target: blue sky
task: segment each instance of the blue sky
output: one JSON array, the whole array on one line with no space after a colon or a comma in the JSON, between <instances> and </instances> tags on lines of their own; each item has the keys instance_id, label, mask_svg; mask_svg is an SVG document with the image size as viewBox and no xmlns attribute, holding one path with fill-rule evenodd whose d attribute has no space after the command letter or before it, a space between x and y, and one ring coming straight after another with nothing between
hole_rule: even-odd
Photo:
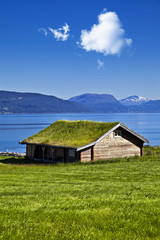
<instances>
[{"instance_id":1,"label":"blue sky","mask_svg":"<svg viewBox=\"0 0 160 240\"><path fill-rule=\"evenodd\" d=\"M0 90L6 90L28 92L37 92L56 96L64 99L84 93L107 93L112 94L118 99L137 94L152 99L160 99L159 88L160 90L160 18L160 0L154 0L80 0L82 1L74 0L1 0L0 5L0 27L1 31L0 40Z\"/></svg>"}]
</instances>

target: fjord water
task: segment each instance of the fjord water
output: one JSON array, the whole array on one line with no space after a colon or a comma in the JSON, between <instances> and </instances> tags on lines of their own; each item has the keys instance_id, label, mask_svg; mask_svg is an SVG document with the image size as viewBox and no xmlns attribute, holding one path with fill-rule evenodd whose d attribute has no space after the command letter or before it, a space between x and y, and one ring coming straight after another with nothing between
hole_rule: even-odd
<instances>
[{"instance_id":1,"label":"fjord water","mask_svg":"<svg viewBox=\"0 0 160 240\"><path fill-rule=\"evenodd\" d=\"M0 151L18 152L22 153L25 152L25 145L20 145L19 142L20 141L38 132L51 124L57 120L65 119L68 120L89 120L111 122L117 121L123 123L133 130L142 135L150 141L150 145L155 146L160 144L160 113L129 113L95 114L77 113L71 114L68 113L64 114L18 114L4 115L0 115Z\"/></svg>"}]
</instances>

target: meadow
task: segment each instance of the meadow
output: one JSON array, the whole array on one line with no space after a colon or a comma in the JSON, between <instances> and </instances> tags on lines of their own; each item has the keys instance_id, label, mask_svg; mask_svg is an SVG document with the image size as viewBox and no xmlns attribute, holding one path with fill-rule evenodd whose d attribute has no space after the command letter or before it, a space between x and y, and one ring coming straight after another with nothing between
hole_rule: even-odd
<instances>
[{"instance_id":1,"label":"meadow","mask_svg":"<svg viewBox=\"0 0 160 240\"><path fill-rule=\"evenodd\" d=\"M12 158L0 156L0 239L6 240L37 239L41 240L52 239L56 240L63 239L73 240L116 239L130 239L160 239L160 147L145 147L145 156L95 162L91 163L84 163L62 164L54 165L28 161L23 158Z\"/></svg>"}]
</instances>

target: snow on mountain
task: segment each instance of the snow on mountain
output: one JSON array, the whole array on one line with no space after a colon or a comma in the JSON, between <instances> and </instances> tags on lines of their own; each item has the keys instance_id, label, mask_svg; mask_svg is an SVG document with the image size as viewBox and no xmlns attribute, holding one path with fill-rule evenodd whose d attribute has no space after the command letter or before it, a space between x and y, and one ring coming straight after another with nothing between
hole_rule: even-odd
<instances>
[{"instance_id":1,"label":"snow on mountain","mask_svg":"<svg viewBox=\"0 0 160 240\"><path fill-rule=\"evenodd\" d=\"M150 101L150 100L144 97L136 96L137 95L133 96L130 96L124 99L119 100L119 102L125 106L131 106L140 105L149 101Z\"/></svg>"}]
</instances>

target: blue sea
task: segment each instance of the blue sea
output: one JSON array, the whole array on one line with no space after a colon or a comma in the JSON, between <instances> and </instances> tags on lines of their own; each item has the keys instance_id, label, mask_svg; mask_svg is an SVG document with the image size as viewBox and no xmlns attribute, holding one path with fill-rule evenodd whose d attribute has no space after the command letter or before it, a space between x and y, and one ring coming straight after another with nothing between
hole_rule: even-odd
<instances>
[{"instance_id":1,"label":"blue sea","mask_svg":"<svg viewBox=\"0 0 160 240\"><path fill-rule=\"evenodd\" d=\"M77 113L71 114L20 114L4 115L0 115L0 151L4 151L24 153L25 151L25 145L20 145L19 142L20 141L38 132L57 120L63 119L70 120L85 120L104 121L108 122L112 121L118 121L123 123L133 130L142 135L150 141L150 145L155 146L160 144L160 113L123 113L101 114L85 114L87 113L81 114L82 113L76 114Z\"/></svg>"}]
</instances>

